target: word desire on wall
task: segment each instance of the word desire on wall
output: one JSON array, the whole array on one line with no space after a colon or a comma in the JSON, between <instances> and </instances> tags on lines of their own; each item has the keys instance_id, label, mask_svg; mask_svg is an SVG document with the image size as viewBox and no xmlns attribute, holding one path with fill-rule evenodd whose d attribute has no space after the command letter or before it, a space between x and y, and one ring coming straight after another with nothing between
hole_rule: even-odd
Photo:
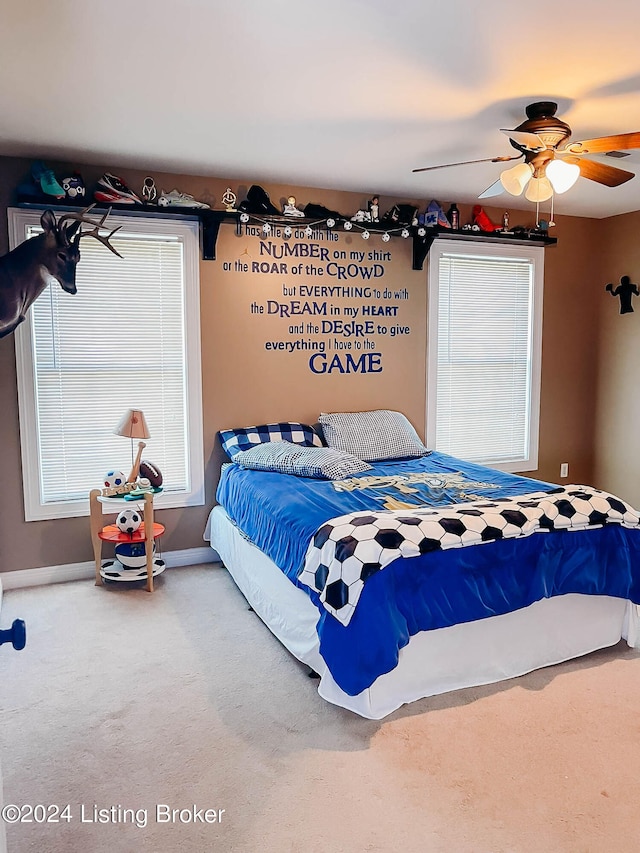
<instances>
[{"instance_id":1,"label":"word desire on wall","mask_svg":"<svg viewBox=\"0 0 640 853\"><path fill-rule=\"evenodd\" d=\"M242 236L256 239L247 244L240 256L222 263L222 270L227 274L251 277L256 282L255 295L247 306L249 314L264 323L263 351L270 356L304 357L309 371L315 375L380 374L384 369L384 352L389 342L412 334L407 318L409 294L407 287L392 285L389 267L393 257L390 250L351 248L343 235L317 230L308 238L303 230L294 230L293 239L281 239L281 229L275 227L267 238L255 227L245 226Z\"/></svg>"}]
</instances>

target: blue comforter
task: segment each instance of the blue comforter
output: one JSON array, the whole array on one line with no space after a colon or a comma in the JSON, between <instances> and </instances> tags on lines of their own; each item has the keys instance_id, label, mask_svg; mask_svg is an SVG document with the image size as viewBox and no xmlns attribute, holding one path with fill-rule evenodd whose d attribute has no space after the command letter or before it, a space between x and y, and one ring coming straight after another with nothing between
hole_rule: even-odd
<instances>
[{"instance_id":1,"label":"blue comforter","mask_svg":"<svg viewBox=\"0 0 640 853\"><path fill-rule=\"evenodd\" d=\"M373 464L373 470L338 482L304 479L282 474L244 470L234 463L224 466L216 497L231 518L318 606L319 615L317 627L321 653L339 687L352 696L369 687L378 676L396 667L399 651L415 633L492 616L523 608L545 597L573 593L611 595L640 603L640 531L611 524L596 530L575 531L561 530L537 536L499 541L396 560L366 582L356 611L346 627L321 606L318 594L297 580L309 542L316 531L328 520L358 510L442 506L479 499L523 495L535 491L552 491L556 485L485 468L436 452L420 459Z\"/></svg>"}]
</instances>

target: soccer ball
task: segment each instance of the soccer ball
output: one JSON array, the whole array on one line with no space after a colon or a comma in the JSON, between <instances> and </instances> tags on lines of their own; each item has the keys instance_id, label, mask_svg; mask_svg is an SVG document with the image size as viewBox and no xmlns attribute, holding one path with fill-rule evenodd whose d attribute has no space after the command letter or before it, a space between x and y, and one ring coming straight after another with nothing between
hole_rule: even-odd
<instances>
[{"instance_id":1,"label":"soccer ball","mask_svg":"<svg viewBox=\"0 0 640 853\"><path fill-rule=\"evenodd\" d=\"M111 488L121 486L125 484L126 480L124 472L118 471L113 470L106 473L104 477L104 484L106 488Z\"/></svg>"},{"instance_id":2,"label":"soccer ball","mask_svg":"<svg viewBox=\"0 0 640 853\"><path fill-rule=\"evenodd\" d=\"M66 177L62 179L62 186L67 197L71 199L80 198L85 196L85 187L82 179L78 174L70 177Z\"/></svg>"},{"instance_id":3,"label":"soccer ball","mask_svg":"<svg viewBox=\"0 0 640 853\"><path fill-rule=\"evenodd\" d=\"M121 511L116 518L116 525L124 533L132 534L139 529L142 521L142 517L138 510L132 508L128 508Z\"/></svg>"}]
</instances>

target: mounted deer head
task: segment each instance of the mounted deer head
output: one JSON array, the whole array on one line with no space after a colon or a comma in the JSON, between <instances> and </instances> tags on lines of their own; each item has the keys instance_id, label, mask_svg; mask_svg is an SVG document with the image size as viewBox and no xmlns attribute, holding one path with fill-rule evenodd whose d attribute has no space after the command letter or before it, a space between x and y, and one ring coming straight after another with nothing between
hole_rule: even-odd
<instances>
[{"instance_id":1,"label":"mounted deer head","mask_svg":"<svg viewBox=\"0 0 640 853\"><path fill-rule=\"evenodd\" d=\"M64 214L57 222L52 210L46 210L41 217L43 233L25 241L0 259L0 338L9 335L23 321L30 306L50 283L59 283L63 290L74 295L77 291L75 280L77 264L80 260L79 243L81 238L90 236L98 240L115 254L122 257L109 241L120 226L105 235L99 234L110 211L107 211L98 221L87 216L93 205L80 213ZM82 223L88 223L93 228L82 230Z\"/></svg>"}]
</instances>

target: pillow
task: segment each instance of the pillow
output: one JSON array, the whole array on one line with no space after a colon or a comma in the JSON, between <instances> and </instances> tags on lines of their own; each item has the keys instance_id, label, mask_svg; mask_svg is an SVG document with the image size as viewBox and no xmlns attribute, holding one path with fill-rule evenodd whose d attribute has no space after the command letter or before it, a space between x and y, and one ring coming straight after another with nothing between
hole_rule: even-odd
<instances>
[{"instance_id":1,"label":"pillow","mask_svg":"<svg viewBox=\"0 0 640 853\"><path fill-rule=\"evenodd\" d=\"M232 460L239 452L248 450L252 447L268 442L287 441L291 443L308 447L322 447L322 441L311 425L294 422L283 422L243 428L218 431L222 447Z\"/></svg>"},{"instance_id":2,"label":"pillow","mask_svg":"<svg viewBox=\"0 0 640 853\"><path fill-rule=\"evenodd\" d=\"M388 410L375 410L362 412L321 414L319 420L328 446L354 455L363 460L376 461L423 456L431 453L420 440L414 428L402 413Z\"/></svg>"},{"instance_id":3,"label":"pillow","mask_svg":"<svg viewBox=\"0 0 640 853\"><path fill-rule=\"evenodd\" d=\"M335 480L344 479L352 474L370 470L372 466L352 455L327 447L305 447L284 441L258 445L246 451L238 452L234 457L234 462L248 469L274 472L310 478Z\"/></svg>"}]
</instances>

